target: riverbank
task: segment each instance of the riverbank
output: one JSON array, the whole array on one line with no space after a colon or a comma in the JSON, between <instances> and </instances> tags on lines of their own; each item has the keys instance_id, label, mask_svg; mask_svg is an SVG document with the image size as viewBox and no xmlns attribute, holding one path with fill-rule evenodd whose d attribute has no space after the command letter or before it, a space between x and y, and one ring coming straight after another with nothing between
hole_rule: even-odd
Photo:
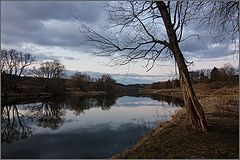
<instances>
[{"instance_id":1,"label":"riverbank","mask_svg":"<svg viewBox=\"0 0 240 160\"><path fill-rule=\"evenodd\" d=\"M88 90L87 89L83 89L75 84L74 83L71 79L44 78L36 77L20 77L15 75L1 74L2 85L1 90L1 98L4 99L11 99L13 100L18 99L49 98L53 97L70 96L96 96L105 95L109 94L107 90L105 90L102 88L97 88L96 82L91 82L85 84L86 86L91 84L92 88Z\"/></svg>"},{"instance_id":2,"label":"riverbank","mask_svg":"<svg viewBox=\"0 0 240 160\"><path fill-rule=\"evenodd\" d=\"M131 148L127 149L122 153L113 156L113 158L148 159L152 158L156 159L179 158L235 158L239 158L239 90L238 86L231 86L219 87L209 84L202 84L194 86L197 96L204 109L209 129L208 133L197 133L192 130L185 109L179 110L173 117L171 121L161 124L151 132L145 135L136 145ZM141 92L151 93L157 95L169 95L177 97L181 97L180 87L175 89L153 90L146 90Z\"/></svg>"}]
</instances>

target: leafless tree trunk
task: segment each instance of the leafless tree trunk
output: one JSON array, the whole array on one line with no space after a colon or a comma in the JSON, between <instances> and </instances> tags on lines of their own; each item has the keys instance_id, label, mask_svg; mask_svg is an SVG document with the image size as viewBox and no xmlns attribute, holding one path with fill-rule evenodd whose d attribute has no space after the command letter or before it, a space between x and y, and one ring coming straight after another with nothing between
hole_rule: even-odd
<instances>
[{"instance_id":1,"label":"leafless tree trunk","mask_svg":"<svg viewBox=\"0 0 240 160\"><path fill-rule=\"evenodd\" d=\"M175 30L174 29L171 21L171 17L166 5L163 1L157 1L156 3L159 10L162 16L163 21L166 29L169 40L169 47L171 50L177 63L179 69L180 81L181 88L185 106L189 114L192 125L194 129L199 130L206 131L207 129L207 124L205 118L203 109L196 96L192 86L191 83L188 70L182 53L179 47L179 46Z\"/></svg>"}]
</instances>

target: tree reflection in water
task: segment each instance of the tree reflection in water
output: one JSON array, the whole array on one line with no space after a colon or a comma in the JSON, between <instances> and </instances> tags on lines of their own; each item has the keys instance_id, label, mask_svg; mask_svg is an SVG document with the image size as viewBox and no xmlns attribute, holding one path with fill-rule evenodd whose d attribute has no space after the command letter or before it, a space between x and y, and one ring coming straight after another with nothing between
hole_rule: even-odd
<instances>
[{"instance_id":1,"label":"tree reflection in water","mask_svg":"<svg viewBox=\"0 0 240 160\"><path fill-rule=\"evenodd\" d=\"M55 130L59 128L64 122L64 117L66 113L66 109L64 109L64 104L65 104L68 110L73 110L75 115L79 115L85 111L83 110L88 110L93 107L101 107L102 110L110 110L111 106L115 104L117 97L111 96L113 97L104 97L91 98L81 97L73 97L68 100L64 103L62 102L58 99L50 101L45 101L39 104L38 103L21 108L21 112L16 104L12 105L2 106L1 109L1 141L7 143L11 143L20 139L29 137L32 133L32 129L30 126L31 122L37 122L39 127L49 128Z\"/></svg>"},{"instance_id":2,"label":"tree reflection in water","mask_svg":"<svg viewBox=\"0 0 240 160\"><path fill-rule=\"evenodd\" d=\"M112 107L111 106L115 104L116 102L117 97L115 96L103 96L105 97L100 96L98 97L91 98L81 97L72 97L66 101L66 104L67 108L75 112L73 113L76 115L84 114L84 111L96 107L101 107L102 110L108 110Z\"/></svg>"},{"instance_id":3,"label":"tree reflection in water","mask_svg":"<svg viewBox=\"0 0 240 160\"><path fill-rule=\"evenodd\" d=\"M102 110L108 110L112 107L111 106L115 104L116 102L117 97L113 96L108 96L104 97L99 97L97 98L97 102L98 106L100 106Z\"/></svg>"},{"instance_id":4,"label":"tree reflection in water","mask_svg":"<svg viewBox=\"0 0 240 160\"><path fill-rule=\"evenodd\" d=\"M84 115L84 110L88 110L92 107L96 107L97 105L95 99L91 98L81 97L72 97L66 101L66 105L69 110L74 111L74 114L78 116L79 115L83 113Z\"/></svg>"},{"instance_id":5,"label":"tree reflection in water","mask_svg":"<svg viewBox=\"0 0 240 160\"><path fill-rule=\"evenodd\" d=\"M49 128L53 130L55 130L59 128L64 122L64 119L63 119L67 111L63 110L63 105L65 104L58 102L60 101L46 102L47 101L43 102L39 105L35 106L32 108L30 110L31 117L32 117L38 121L38 125L45 128Z\"/></svg>"},{"instance_id":6,"label":"tree reflection in water","mask_svg":"<svg viewBox=\"0 0 240 160\"><path fill-rule=\"evenodd\" d=\"M25 124L25 116L19 112L17 107L16 105L12 105L10 106L2 106L1 109L1 142L10 143L11 143L14 141L16 141L23 138L26 138L32 134L30 127L27 126L27 124Z\"/></svg>"},{"instance_id":7,"label":"tree reflection in water","mask_svg":"<svg viewBox=\"0 0 240 160\"><path fill-rule=\"evenodd\" d=\"M162 102L166 102L169 104L167 105L172 105L172 106L176 105L179 106L183 106L183 100L181 98L173 97L165 95L153 95L149 96L154 100L157 100Z\"/></svg>"}]
</instances>

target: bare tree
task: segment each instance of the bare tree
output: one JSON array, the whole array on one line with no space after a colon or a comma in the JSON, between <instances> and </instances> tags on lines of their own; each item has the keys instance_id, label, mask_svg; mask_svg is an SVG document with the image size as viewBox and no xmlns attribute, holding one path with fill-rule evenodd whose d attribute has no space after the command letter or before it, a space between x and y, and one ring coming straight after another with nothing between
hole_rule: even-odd
<instances>
[{"instance_id":1,"label":"bare tree","mask_svg":"<svg viewBox=\"0 0 240 160\"><path fill-rule=\"evenodd\" d=\"M96 85L97 85L97 89L105 91L106 93L110 95L117 92L118 90L118 86L117 88L116 81L108 74L103 74L101 78L98 79Z\"/></svg>"},{"instance_id":2,"label":"bare tree","mask_svg":"<svg viewBox=\"0 0 240 160\"><path fill-rule=\"evenodd\" d=\"M19 51L13 49L9 50L7 50L3 49L2 51L1 49L1 72L5 72L11 75L12 74L16 75L21 76L27 66L30 66L35 60L33 59L35 58L30 55L32 54L23 53Z\"/></svg>"},{"instance_id":3,"label":"bare tree","mask_svg":"<svg viewBox=\"0 0 240 160\"><path fill-rule=\"evenodd\" d=\"M32 72L36 75L43 78L62 78L66 75L65 71L65 67L60 61L56 60L52 61L52 62L50 61L44 62L40 64L42 66L38 69L36 69L34 68Z\"/></svg>"},{"instance_id":4,"label":"bare tree","mask_svg":"<svg viewBox=\"0 0 240 160\"><path fill-rule=\"evenodd\" d=\"M10 50L1 50L1 68L2 66L1 70L3 73L3 71L9 74L13 74L13 70L14 70L16 65L18 61L18 52L16 50L12 49Z\"/></svg>"},{"instance_id":5,"label":"bare tree","mask_svg":"<svg viewBox=\"0 0 240 160\"><path fill-rule=\"evenodd\" d=\"M196 14L192 11L195 11L204 4L185 1L175 1L137 2L130 2L109 2L107 5L109 16L110 25L104 28L112 32L112 35L107 35L100 30L95 30L76 17L75 17L80 26L79 28L80 32L88 44L95 47L91 52L93 52L99 56L110 56L114 62L123 65L135 60L140 59L146 60L146 65L150 70L154 65L157 60L172 57L173 57L178 65L181 88L185 106L188 112L192 126L195 130L206 131L207 129L207 124L205 118L203 109L196 96L191 83L187 66L188 63L184 57L180 47L180 42L195 35L183 38L184 27L193 19Z\"/></svg>"},{"instance_id":6,"label":"bare tree","mask_svg":"<svg viewBox=\"0 0 240 160\"><path fill-rule=\"evenodd\" d=\"M232 66L234 65L232 65L228 63L229 64L224 64L223 70L224 69L225 70L227 77L228 80L232 80L231 79L236 73L236 71L234 67Z\"/></svg>"},{"instance_id":7,"label":"bare tree","mask_svg":"<svg viewBox=\"0 0 240 160\"><path fill-rule=\"evenodd\" d=\"M225 40L229 41L230 38L231 40L235 42L239 35L239 1L204 1L200 2L193 2L194 6L192 10L193 13L195 17L199 22L200 26L208 26L205 28L209 29L210 33L212 36L214 41L221 41Z\"/></svg>"},{"instance_id":8,"label":"bare tree","mask_svg":"<svg viewBox=\"0 0 240 160\"><path fill-rule=\"evenodd\" d=\"M34 60L35 62L35 59L29 54L24 54L21 52L19 52L19 61L17 67L19 70L18 76L21 76L24 71L24 70L26 67L31 65Z\"/></svg>"},{"instance_id":9,"label":"bare tree","mask_svg":"<svg viewBox=\"0 0 240 160\"><path fill-rule=\"evenodd\" d=\"M6 64L6 60L7 62L6 58L8 53L7 54L7 50L3 49L1 51L1 73L5 70Z\"/></svg>"},{"instance_id":10,"label":"bare tree","mask_svg":"<svg viewBox=\"0 0 240 160\"><path fill-rule=\"evenodd\" d=\"M71 76L71 79L74 86L84 91L90 90L89 89L89 85L91 81L91 79L89 75L79 72L76 72L75 74Z\"/></svg>"},{"instance_id":11,"label":"bare tree","mask_svg":"<svg viewBox=\"0 0 240 160\"><path fill-rule=\"evenodd\" d=\"M211 81L215 81L219 80L219 76L220 78L219 73L219 72L218 68L214 67L211 72L211 77L210 75Z\"/></svg>"}]
</instances>

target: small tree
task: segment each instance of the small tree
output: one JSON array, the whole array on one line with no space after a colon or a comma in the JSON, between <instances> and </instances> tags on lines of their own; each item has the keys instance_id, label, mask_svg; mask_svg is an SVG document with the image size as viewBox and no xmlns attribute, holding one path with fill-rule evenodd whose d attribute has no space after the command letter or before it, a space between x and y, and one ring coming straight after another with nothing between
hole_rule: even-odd
<instances>
[{"instance_id":1,"label":"small tree","mask_svg":"<svg viewBox=\"0 0 240 160\"><path fill-rule=\"evenodd\" d=\"M227 74L224 68L221 68L218 70L219 74L219 80L224 81L226 81L228 78Z\"/></svg>"},{"instance_id":2,"label":"small tree","mask_svg":"<svg viewBox=\"0 0 240 160\"><path fill-rule=\"evenodd\" d=\"M172 82L172 86L175 87L179 87L180 85L180 81L176 78L177 79L173 79Z\"/></svg>"},{"instance_id":3,"label":"small tree","mask_svg":"<svg viewBox=\"0 0 240 160\"><path fill-rule=\"evenodd\" d=\"M97 80L97 85L99 90L103 90L104 91L108 94L110 94L115 93L118 89L117 84L116 86L116 81L113 79L112 78L109 74L103 74L101 78Z\"/></svg>"},{"instance_id":4,"label":"small tree","mask_svg":"<svg viewBox=\"0 0 240 160\"><path fill-rule=\"evenodd\" d=\"M200 82L208 82L209 79L206 72L206 75L205 72L202 70L200 70Z\"/></svg>"},{"instance_id":5,"label":"small tree","mask_svg":"<svg viewBox=\"0 0 240 160\"><path fill-rule=\"evenodd\" d=\"M72 80L74 86L84 91L88 91L89 89L89 84L91 80L90 76L86 74L82 74L81 72L76 72L75 74L71 76L71 80Z\"/></svg>"},{"instance_id":6,"label":"small tree","mask_svg":"<svg viewBox=\"0 0 240 160\"><path fill-rule=\"evenodd\" d=\"M219 80L219 73L218 68L214 67L211 72L211 73L210 77L211 81L215 81Z\"/></svg>"},{"instance_id":7,"label":"small tree","mask_svg":"<svg viewBox=\"0 0 240 160\"><path fill-rule=\"evenodd\" d=\"M223 70L224 69L227 76L227 79L230 80L231 80L231 79L236 73L236 71L234 67L232 66L234 65L232 65L228 63L229 64L224 64Z\"/></svg>"},{"instance_id":8,"label":"small tree","mask_svg":"<svg viewBox=\"0 0 240 160\"><path fill-rule=\"evenodd\" d=\"M200 71L196 70L198 71L193 71L189 72L191 81L192 83L196 83L199 82L200 78Z\"/></svg>"},{"instance_id":9,"label":"small tree","mask_svg":"<svg viewBox=\"0 0 240 160\"><path fill-rule=\"evenodd\" d=\"M165 82L165 88L172 88L172 84L170 80L169 80Z\"/></svg>"}]
</instances>

